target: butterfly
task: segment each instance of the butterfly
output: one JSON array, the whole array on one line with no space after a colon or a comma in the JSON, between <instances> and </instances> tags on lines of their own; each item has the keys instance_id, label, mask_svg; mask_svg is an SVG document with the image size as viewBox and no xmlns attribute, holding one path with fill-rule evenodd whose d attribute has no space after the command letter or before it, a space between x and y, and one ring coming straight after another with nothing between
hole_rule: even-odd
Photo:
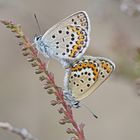
<instances>
[{"instance_id":1,"label":"butterfly","mask_svg":"<svg viewBox=\"0 0 140 140\"><path fill-rule=\"evenodd\" d=\"M110 60L106 58L102 57L83 56L80 60L76 61L72 64L70 68L68 68L65 74L64 87L64 95L65 99L70 105L71 106L77 108L79 107L79 101L85 98L90 95L106 80L114 70L115 68L115 64Z\"/></svg>"},{"instance_id":2,"label":"butterfly","mask_svg":"<svg viewBox=\"0 0 140 140\"><path fill-rule=\"evenodd\" d=\"M88 16L85 11L80 11L71 15L59 22L48 30L43 36L41 35L34 38L34 42L36 45L37 50L46 57L51 58L57 59L60 63L61 62L64 67L72 63L76 60L80 59L83 55L88 47L89 43L90 23Z\"/></svg>"}]
</instances>

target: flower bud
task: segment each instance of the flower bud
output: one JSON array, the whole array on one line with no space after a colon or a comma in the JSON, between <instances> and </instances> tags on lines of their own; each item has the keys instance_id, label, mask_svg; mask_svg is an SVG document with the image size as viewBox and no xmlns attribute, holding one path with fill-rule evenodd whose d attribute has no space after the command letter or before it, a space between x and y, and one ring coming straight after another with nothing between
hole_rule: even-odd
<instances>
[{"instance_id":1,"label":"flower bud","mask_svg":"<svg viewBox=\"0 0 140 140\"><path fill-rule=\"evenodd\" d=\"M49 89L51 87L48 83L46 86L46 84L42 87L45 89Z\"/></svg>"},{"instance_id":2,"label":"flower bud","mask_svg":"<svg viewBox=\"0 0 140 140\"><path fill-rule=\"evenodd\" d=\"M58 109L58 111L60 114L64 113L64 109L63 108L59 108L61 109Z\"/></svg>"},{"instance_id":3,"label":"flower bud","mask_svg":"<svg viewBox=\"0 0 140 140\"><path fill-rule=\"evenodd\" d=\"M53 94L55 92L51 89L48 89L47 92L49 94Z\"/></svg>"},{"instance_id":4,"label":"flower bud","mask_svg":"<svg viewBox=\"0 0 140 140\"><path fill-rule=\"evenodd\" d=\"M58 104L58 102L54 100L52 100L51 103L51 105L56 106L54 105Z\"/></svg>"},{"instance_id":5,"label":"flower bud","mask_svg":"<svg viewBox=\"0 0 140 140\"><path fill-rule=\"evenodd\" d=\"M35 71L35 74L39 74L43 72L42 70L38 69Z\"/></svg>"},{"instance_id":6,"label":"flower bud","mask_svg":"<svg viewBox=\"0 0 140 140\"><path fill-rule=\"evenodd\" d=\"M67 128L66 132L69 134L74 134L75 132L75 130L70 128Z\"/></svg>"},{"instance_id":7,"label":"flower bud","mask_svg":"<svg viewBox=\"0 0 140 140\"><path fill-rule=\"evenodd\" d=\"M16 35L17 38L21 38L21 35Z\"/></svg>"},{"instance_id":8,"label":"flower bud","mask_svg":"<svg viewBox=\"0 0 140 140\"><path fill-rule=\"evenodd\" d=\"M30 57L26 60L29 62L33 62L35 59L32 57Z\"/></svg>"},{"instance_id":9,"label":"flower bud","mask_svg":"<svg viewBox=\"0 0 140 140\"><path fill-rule=\"evenodd\" d=\"M27 56L31 53L27 52L23 52L23 54L22 52L23 56Z\"/></svg>"},{"instance_id":10,"label":"flower bud","mask_svg":"<svg viewBox=\"0 0 140 140\"><path fill-rule=\"evenodd\" d=\"M43 75L39 77L39 80L42 81L46 79L45 76L43 76Z\"/></svg>"},{"instance_id":11,"label":"flower bud","mask_svg":"<svg viewBox=\"0 0 140 140\"><path fill-rule=\"evenodd\" d=\"M22 51L26 51L28 48L27 47L23 47L22 50ZM22 43L22 42L21 41L21 43Z\"/></svg>"},{"instance_id":12,"label":"flower bud","mask_svg":"<svg viewBox=\"0 0 140 140\"><path fill-rule=\"evenodd\" d=\"M23 45L24 43L23 42L19 42L19 46Z\"/></svg>"},{"instance_id":13,"label":"flower bud","mask_svg":"<svg viewBox=\"0 0 140 140\"><path fill-rule=\"evenodd\" d=\"M30 64L32 65L30 66L35 67L39 65L35 62L34 62Z\"/></svg>"},{"instance_id":14,"label":"flower bud","mask_svg":"<svg viewBox=\"0 0 140 140\"><path fill-rule=\"evenodd\" d=\"M58 122L63 125L66 123L65 120L62 119Z\"/></svg>"}]
</instances>

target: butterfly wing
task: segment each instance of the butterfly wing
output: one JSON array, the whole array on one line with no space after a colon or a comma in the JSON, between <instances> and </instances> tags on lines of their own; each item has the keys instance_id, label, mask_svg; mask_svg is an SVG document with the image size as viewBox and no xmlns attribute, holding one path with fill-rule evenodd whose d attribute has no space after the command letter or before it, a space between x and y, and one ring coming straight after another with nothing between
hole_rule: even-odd
<instances>
[{"instance_id":1,"label":"butterfly wing","mask_svg":"<svg viewBox=\"0 0 140 140\"><path fill-rule=\"evenodd\" d=\"M59 58L65 59L72 60L78 59L83 55L87 48L89 43L89 39L90 25L88 17L86 13L86 12L81 11L72 15L61 21L48 30L43 36L42 39L43 42L48 46L49 50L54 57Z\"/></svg>"},{"instance_id":2,"label":"butterfly wing","mask_svg":"<svg viewBox=\"0 0 140 140\"><path fill-rule=\"evenodd\" d=\"M71 73L69 77L68 86L70 89L72 93L72 96L75 97L76 100L81 100L86 97L93 93L93 91L103 83L109 76L115 68L115 66L113 62L108 59L102 57L98 57L84 56L81 60L76 62L72 67L71 69Z\"/></svg>"}]
</instances>

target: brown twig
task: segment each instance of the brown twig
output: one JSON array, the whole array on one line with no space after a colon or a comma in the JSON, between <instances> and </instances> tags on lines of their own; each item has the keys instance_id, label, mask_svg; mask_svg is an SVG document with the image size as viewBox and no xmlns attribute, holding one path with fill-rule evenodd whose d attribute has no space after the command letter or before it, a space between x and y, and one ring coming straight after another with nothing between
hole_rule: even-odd
<instances>
[{"instance_id":1,"label":"brown twig","mask_svg":"<svg viewBox=\"0 0 140 140\"><path fill-rule=\"evenodd\" d=\"M23 140L38 140L38 139L32 136L31 133L28 132L27 129L23 128L18 128L14 127L10 124L6 122L0 122L0 128L7 130L15 134L20 136Z\"/></svg>"},{"instance_id":2,"label":"brown twig","mask_svg":"<svg viewBox=\"0 0 140 140\"><path fill-rule=\"evenodd\" d=\"M29 63L30 62L32 66L36 68L35 73L40 75L39 79L44 83L44 89L46 89L49 94L53 94L56 96L56 100L51 101L51 105L61 104L63 106L57 111L62 114L63 112L64 116L59 122L61 124L71 123L73 127L74 128L68 128L67 131L68 134L74 134L73 140L85 140L83 128L84 128L84 124L81 123L78 127L78 125L74 119L71 107L68 105L67 104L64 99L62 89L58 87L55 83L53 74L48 72L46 69L45 64L38 56L37 54L37 50L33 47L31 43L28 39L24 34L22 30L20 25L13 24L12 22L5 21L1 20L1 21L7 28L11 29L12 32L16 33L16 37L21 39L20 45L23 45L22 51L24 56L26 56Z\"/></svg>"}]
</instances>

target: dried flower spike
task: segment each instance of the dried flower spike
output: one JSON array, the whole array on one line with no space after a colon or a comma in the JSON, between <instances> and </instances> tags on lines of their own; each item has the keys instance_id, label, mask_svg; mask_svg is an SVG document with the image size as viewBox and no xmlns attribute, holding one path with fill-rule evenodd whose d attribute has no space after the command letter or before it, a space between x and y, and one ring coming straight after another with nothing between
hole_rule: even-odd
<instances>
[{"instance_id":1,"label":"dried flower spike","mask_svg":"<svg viewBox=\"0 0 140 140\"><path fill-rule=\"evenodd\" d=\"M72 138L75 140L85 140L85 138L83 130L83 125L81 126L80 124L78 127L78 125L74 119L73 115L72 110L67 104L64 99L63 94L63 93L60 87L59 87L55 84L54 75L46 70L46 66L44 62L39 58L37 54L38 54L36 49L34 48L33 48L32 44L27 38L24 34L22 30L20 25L13 24L12 22L4 21L1 20L0 22L4 24L7 28L11 29L12 32L15 33L18 38L20 38L20 42L23 42L24 47L22 48L23 54L23 55L27 57L28 56L27 60L29 61L32 67L36 67L36 71L35 72L36 74L40 74L40 80L44 82L45 82L44 87L47 91L50 95L50 93L55 93L52 95L55 95L57 100L55 101L56 100L51 101L52 106L53 105L57 105L61 104L63 108L63 112L61 108L61 110L60 112L64 114L64 118L60 120L61 125L62 124L71 123L75 131L75 137ZM30 58L32 59L29 59Z\"/></svg>"}]
</instances>

